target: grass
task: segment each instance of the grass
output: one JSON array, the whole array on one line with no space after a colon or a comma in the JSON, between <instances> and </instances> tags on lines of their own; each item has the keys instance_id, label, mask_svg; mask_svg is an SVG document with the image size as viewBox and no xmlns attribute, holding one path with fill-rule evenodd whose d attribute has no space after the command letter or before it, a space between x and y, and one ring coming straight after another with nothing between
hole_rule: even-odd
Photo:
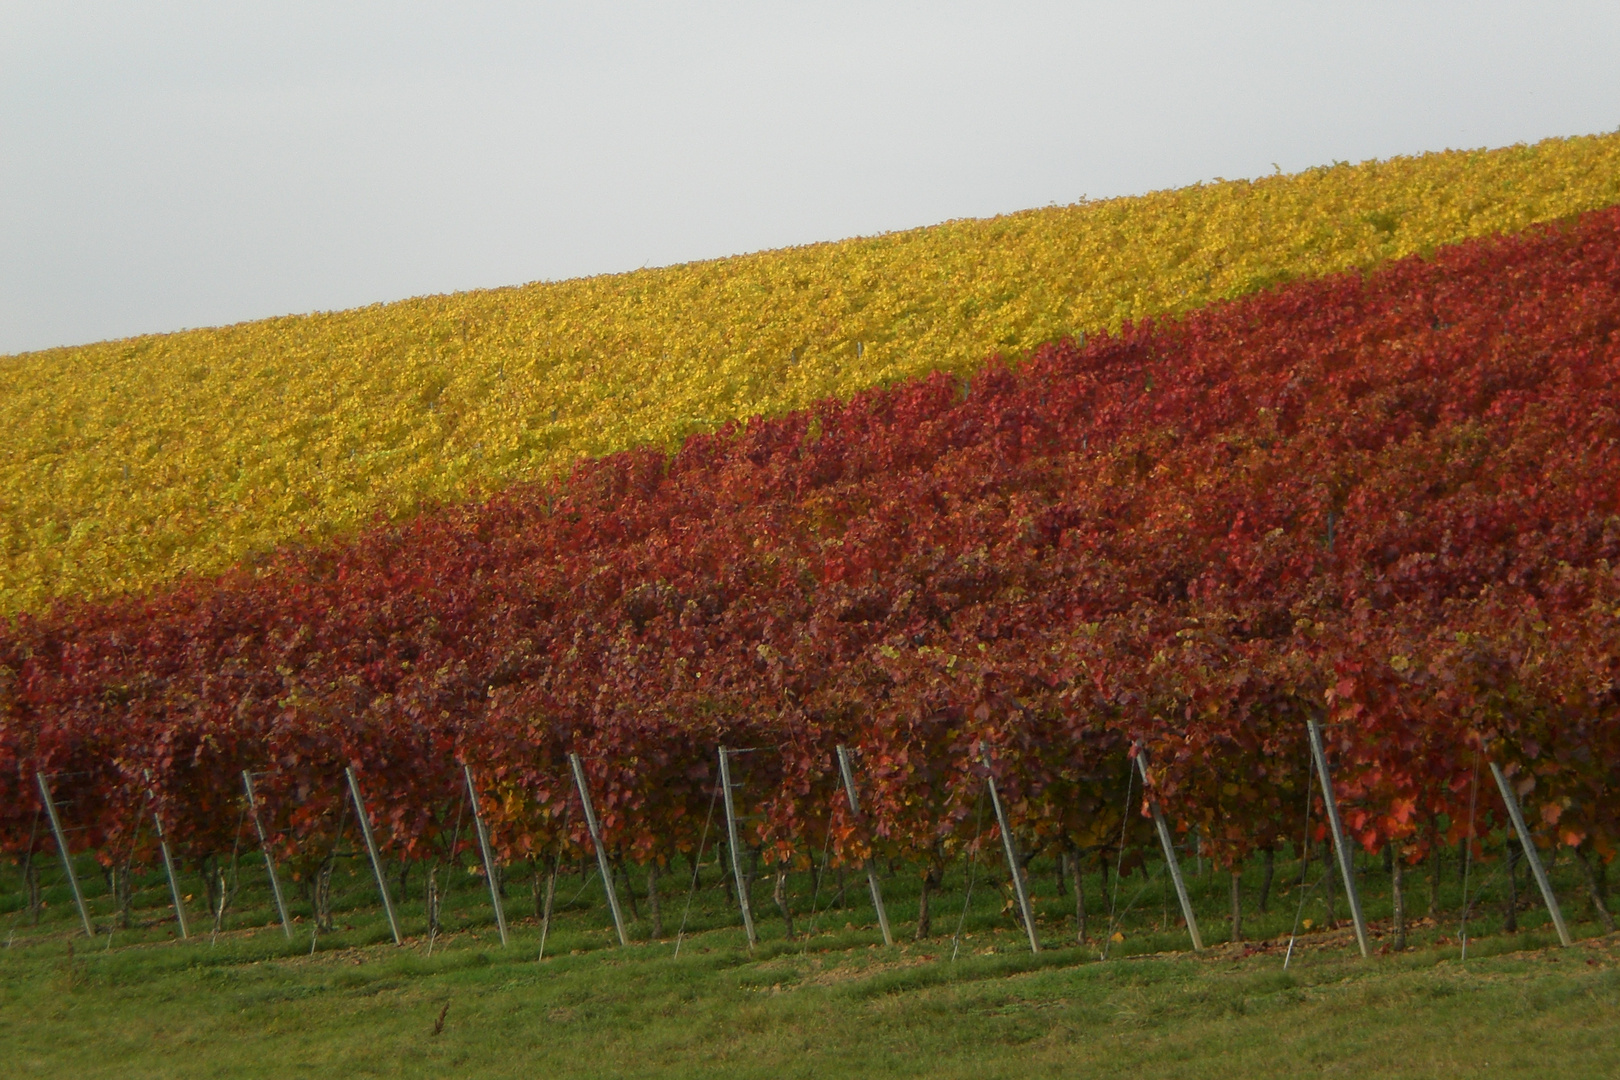
<instances>
[{"instance_id":1,"label":"grass","mask_svg":"<svg viewBox=\"0 0 1620 1080\"><path fill-rule=\"evenodd\" d=\"M645 919L633 927L634 946L617 948L598 881L591 875L563 878L545 960L536 961L540 931L525 888L508 883L512 943L500 946L483 880L461 873L430 955L418 882L400 909L406 945L394 947L365 864L351 858L337 871L337 931L311 939L304 901L290 942L275 919L261 864L243 860L240 890L217 938L202 911L200 880L191 879L193 939L178 942L161 875L142 875L129 929L121 929L101 875L86 861L82 876L99 934L87 940L57 865L50 867L37 926L25 906L16 867L0 875L0 1053L11 1075L162 1076L909 1076L946 1077L1363 1075L1432 1077L1476 1074L1610 1076L1620 1072L1620 937L1596 935L1569 864L1552 868L1578 943L1562 950L1526 889L1518 934L1501 932L1503 863L1473 867L1469 895L1478 895L1466 962L1457 943L1462 891L1452 864L1440 876L1441 920L1418 919L1408 951L1358 958L1348 928L1328 929L1318 889L1299 904L1299 863L1282 858L1270 913L1253 911L1259 867L1247 871L1246 943L1222 942L1226 877L1186 866L1209 950L1194 957L1157 871L1119 881L1120 939L1099 959L1108 917L1092 921L1093 945L1073 946L1072 895L1057 895L1055 866L1032 866L1044 951L1033 956L1006 907L1006 876L979 864L971 904L964 906L967 867L955 866L935 908L935 937L914 942L915 877L904 868L882 882L901 944L882 948L860 876L850 875L841 907L805 873L792 880L799 939L787 941L764 882L754 896L763 939L751 957L713 863L706 865L677 958L673 937L650 943ZM1388 881L1375 861L1359 876L1379 948L1387 945ZM666 875L661 886L666 930L679 926L690 876ZM1426 880L1410 872L1408 907L1426 910ZM1288 933L1296 918L1312 920L1284 971ZM1086 879L1093 907L1101 902L1099 877Z\"/></svg>"}]
</instances>

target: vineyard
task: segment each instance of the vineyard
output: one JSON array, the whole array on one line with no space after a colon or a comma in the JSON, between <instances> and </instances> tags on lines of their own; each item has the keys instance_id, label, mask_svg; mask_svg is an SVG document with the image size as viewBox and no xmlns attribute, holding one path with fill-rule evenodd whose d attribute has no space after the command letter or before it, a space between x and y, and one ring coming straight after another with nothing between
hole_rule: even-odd
<instances>
[{"instance_id":1,"label":"vineyard","mask_svg":"<svg viewBox=\"0 0 1620 1080\"><path fill-rule=\"evenodd\" d=\"M942 372L689 436L674 451L645 447L579 463L567 474L318 544L281 548L215 579L192 578L140 595L69 601L15 616L0 633L0 844L21 860L51 852L45 790L69 809L70 846L126 868L158 859L154 815L170 850L191 862L242 846L245 771L266 849L292 879L316 883L362 804L380 856L402 867L441 859L470 836L462 793L472 784L491 866L595 859L660 872L722 840L775 875L884 858L918 868L922 910L951 862L994 850L1131 874L1159 850L1150 811L1162 810L1168 830L1235 875L1252 859L1323 839L1334 808L1353 842L1403 867L1460 843L1473 859L1510 825L1492 765L1522 800L1536 847L1573 850L1596 911L1620 834L1620 579L1620 209L1603 209L1509 236L1481 239L1049 345L965 377ZM1338 806L1324 805L1306 740L1310 722L1323 731ZM733 794L746 805L734 841L718 825Z\"/></svg>"},{"instance_id":2,"label":"vineyard","mask_svg":"<svg viewBox=\"0 0 1620 1080\"><path fill-rule=\"evenodd\" d=\"M40 610L54 598L142 592L187 575L212 575L283 545L353 534L381 515L399 522L432 504L473 499L517 482L565 474L579 458L647 446L671 451L686 436L759 415L772 417L937 371L970 376L992 352L1022 355L1065 335L1115 333L1127 322L1185 312L1291 280L1377 266L1443 245L1518 230L1620 202L1620 134L1485 151L1440 153L1049 208L886 235L610 276L414 300L0 358L0 614Z\"/></svg>"}]
</instances>

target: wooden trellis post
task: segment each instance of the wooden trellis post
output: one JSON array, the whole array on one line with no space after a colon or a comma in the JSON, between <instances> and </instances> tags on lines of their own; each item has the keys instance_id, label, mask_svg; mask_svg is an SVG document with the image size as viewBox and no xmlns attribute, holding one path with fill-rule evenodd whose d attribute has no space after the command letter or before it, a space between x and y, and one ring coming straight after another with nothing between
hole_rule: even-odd
<instances>
[{"instance_id":1,"label":"wooden trellis post","mask_svg":"<svg viewBox=\"0 0 1620 1080\"><path fill-rule=\"evenodd\" d=\"M496 875L495 865L487 828L482 817L478 793L470 766L464 762L463 766L474 818L475 828L488 880L499 933L503 947L509 945L508 928Z\"/></svg>"},{"instance_id":2,"label":"wooden trellis post","mask_svg":"<svg viewBox=\"0 0 1620 1080\"><path fill-rule=\"evenodd\" d=\"M355 772L352 767L346 767L345 772L357 815L394 940L397 946L403 943L378 850L375 843L369 817Z\"/></svg>"},{"instance_id":3,"label":"wooden trellis post","mask_svg":"<svg viewBox=\"0 0 1620 1080\"><path fill-rule=\"evenodd\" d=\"M1490 766L1519 838L1521 846L1528 861L1563 946L1568 947L1572 945L1572 940L1562 915L1561 910L1527 826L1516 794L1498 764L1493 761Z\"/></svg>"},{"instance_id":4,"label":"wooden trellis post","mask_svg":"<svg viewBox=\"0 0 1620 1080\"><path fill-rule=\"evenodd\" d=\"M1157 799L1148 795L1149 807L1184 918L1186 922L1194 950L1200 953L1204 948L1196 919L1181 872L1172 834ZM1146 796L1150 783L1147 767L1147 753L1144 747L1137 745L1136 765L1141 776Z\"/></svg>"},{"instance_id":5,"label":"wooden trellis post","mask_svg":"<svg viewBox=\"0 0 1620 1080\"><path fill-rule=\"evenodd\" d=\"M1319 725L1314 718L1307 718L1307 726L1311 749L1316 765L1337 860L1351 913L1360 952L1363 958L1370 956L1370 948L1354 875L1353 859L1346 845L1323 746Z\"/></svg>"},{"instance_id":6,"label":"wooden trellis post","mask_svg":"<svg viewBox=\"0 0 1620 1080\"><path fill-rule=\"evenodd\" d=\"M880 883L874 858L869 854L865 860L865 868L872 897L885 945L892 946L894 942L881 891ZM836 751L843 782L852 814L858 819L861 815L853 774L850 751L844 745L837 745Z\"/></svg>"},{"instance_id":7,"label":"wooden trellis post","mask_svg":"<svg viewBox=\"0 0 1620 1080\"><path fill-rule=\"evenodd\" d=\"M607 851L602 839L599 825L590 796L581 760L577 754L570 752L569 758L590 836L596 851L599 867L614 923L621 946L628 946L629 942L624 924Z\"/></svg>"}]
</instances>

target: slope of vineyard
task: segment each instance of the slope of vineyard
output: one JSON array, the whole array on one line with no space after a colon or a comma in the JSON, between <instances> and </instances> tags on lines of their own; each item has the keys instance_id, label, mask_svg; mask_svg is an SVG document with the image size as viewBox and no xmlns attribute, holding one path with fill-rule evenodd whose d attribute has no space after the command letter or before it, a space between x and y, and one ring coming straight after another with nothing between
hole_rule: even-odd
<instances>
[{"instance_id":1,"label":"slope of vineyard","mask_svg":"<svg viewBox=\"0 0 1620 1080\"><path fill-rule=\"evenodd\" d=\"M1028 212L883 236L612 276L416 300L337 313L286 318L0 358L0 612L36 610L52 597L142 590L187 572L211 573L288 541L352 530L382 514L399 521L421 506L564 470L578 458L643 445L673 447L682 436L753 415L774 415L936 370L966 374L997 350L1019 353L1064 335L1117 330L1125 320L1183 311L1290 279L1365 267L1455 241L1517 229L1620 201L1620 136L1607 134L1487 152L1443 153Z\"/></svg>"},{"instance_id":2,"label":"slope of vineyard","mask_svg":"<svg viewBox=\"0 0 1620 1080\"><path fill-rule=\"evenodd\" d=\"M1019 829L1036 847L1121 843L1119 784L1133 742L1148 752L1157 793L1183 830L1197 825L1216 858L1238 859L1294 827L1307 782L1303 720L1327 719L1348 823L1369 850L1394 841L1410 859L1467 828L1482 754L1509 767L1546 839L1612 854L1620 832L1620 581L1620 208L1510 237L1474 241L1379 268L1303 281L1188 314L1043 348L1014 369L995 363L966 382L942 373L688 439L674 454L649 447L580 464L569 475L313 548L285 549L260 569L105 603L76 602L12 620L0 636L0 822L12 847L29 837L34 770L62 775L91 849L118 836L150 791L178 844L193 851L229 850L241 769L262 769L269 828L294 862L315 858L340 817L343 765L361 768L389 851L410 857L444 830L459 757L490 779L489 819L508 858L582 844L582 822L568 806L567 751L588 759L610 846L642 862L690 848L712 802L714 745L748 746L758 817L748 836L772 859L827 847L853 858L875 843L926 865L959 850L987 769L997 775ZM835 796L834 744L862 750L873 831L857 830Z\"/></svg>"}]
</instances>

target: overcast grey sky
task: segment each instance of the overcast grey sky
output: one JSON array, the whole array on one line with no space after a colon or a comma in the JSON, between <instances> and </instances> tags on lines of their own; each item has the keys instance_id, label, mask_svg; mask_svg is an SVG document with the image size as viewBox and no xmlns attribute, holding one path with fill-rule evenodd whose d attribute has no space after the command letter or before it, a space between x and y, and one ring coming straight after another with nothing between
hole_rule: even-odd
<instances>
[{"instance_id":1,"label":"overcast grey sky","mask_svg":"<svg viewBox=\"0 0 1620 1080\"><path fill-rule=\"evenodd\" d=\"M0 0L0 353L478 287L630 269L1192 183L1449 147L1493 146L1620 127L1620 4L992 3L526 3L21 3Z\"/></svg>"}]
</instances>

